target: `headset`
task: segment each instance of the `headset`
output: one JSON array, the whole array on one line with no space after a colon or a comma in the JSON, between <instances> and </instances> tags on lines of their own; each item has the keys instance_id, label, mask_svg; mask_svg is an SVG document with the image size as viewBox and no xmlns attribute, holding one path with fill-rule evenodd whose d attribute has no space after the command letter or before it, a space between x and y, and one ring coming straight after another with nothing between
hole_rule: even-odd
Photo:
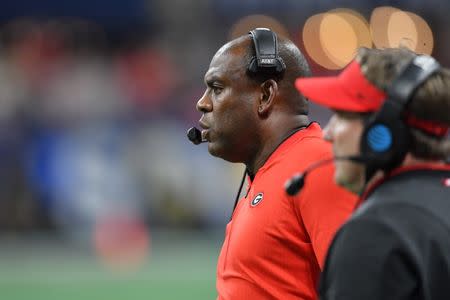
<instances>
[{"instance_id":1,"label":"headset","mask_svg":"<svg viewBox=\"0 0 450 300\"><path fill-rule=\"evenodd\" d=\"M267 28L257 28L249 32L252 38L256 54L257 55L253 56L248 66L248 72L252 74L256 74L260 73L267 74L273 74L275 75L282 74L286 68L286 66L283 60L278 53L278 41L276 33Z\"/></svg>"},{"instance_id":2,"label":"headset","mask_svg":"<svg viewBox=\"0 0 450 300\"><path fill-rule=\"evenodd\" d=\"M407 105L417 89L421 85L432 75L440 69L440 65L436 60L429 56L425 55L419 55L414 58L401 72L393 81L387 89L387 98L384 102L380 110L368 119L365 124L362 135L360 147L362 157L364 157L367 168L366 173L366 180L370 179L376 170L380 170L388 171L398 166L402 161L407 153L411 138L408 128L402 119Z\"/></svg>"},{"instance_id":3,"label":"headset","mask_svg":"<svg viewBox=\"0 0 450 300\"><path fill-rule=\"evenodd\" d=\"M309 166L302 173L298 173L285 183L285 191L290 195L295 195L303 188L306 176L312 171L324 165L331 163L336 160L348 160L366 165L366 175L365 179L366 183L370 180L377 170L389 171L398 166L402 161L407 153L411 138L409 130L403 120L403 115L408 104L418 87L426 81L433 74L440 69L439 63L430 56L421 55L414 58L400 73L393 81L387 89L387 97L379 111L374 114L365 121L360 146L360 155L356 156L349 156L337 157L321 160Z\"/></svg>"}]
</instances>

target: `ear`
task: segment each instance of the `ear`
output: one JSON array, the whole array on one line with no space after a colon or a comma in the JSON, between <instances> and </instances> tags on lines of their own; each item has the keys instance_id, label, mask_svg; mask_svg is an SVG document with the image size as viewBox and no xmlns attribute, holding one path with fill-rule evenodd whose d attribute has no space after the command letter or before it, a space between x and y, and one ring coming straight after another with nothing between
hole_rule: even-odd
<instances>
[{"instance_id":1,"label":"ear","mask_svg":"<svg viewBox=\"0 0 450 300\"><path fill-rule=\"evenodd\" d=\"M275 98L278 93L278 85L276 81L272 79L269 79L261 84L261 96L258 105L258 114L261 116L265 116L269 112L272 107L274 103Z\"/></svg>"}]
</instances>

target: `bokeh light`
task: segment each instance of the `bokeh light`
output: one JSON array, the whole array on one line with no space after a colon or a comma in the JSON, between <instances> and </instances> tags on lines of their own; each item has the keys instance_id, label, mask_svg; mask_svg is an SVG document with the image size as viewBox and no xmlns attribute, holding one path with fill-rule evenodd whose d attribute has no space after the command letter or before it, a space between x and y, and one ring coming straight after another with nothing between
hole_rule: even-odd
<instances>
[{"instance_id":1,"label":"bokeh light","mask_svg":"<svg viewBox=\"0 0 450 300\"><path fill-rule=\"evenodd\" d=\"M317 14L307 19L302 32L304 46L306 51L312 60L324 67L332 70L339 69L339 66L334 63L328 56L325 52L321 44L320 33L320 25L325 14Z\"/></svg>"},{"instance_id":2,"label":"bokeh light","mask_svg":"<svg viewBox=\"0 0 450 300\"><path fill-rule=\"evenodd\" d=\"M390 44L388 38L388 32L389 22L391 15L401 10L394 7L386 6L378 7L373 10L370 19L370 30L372 37L374 45L378 48L389 48Z\"/></svg>"},{"instance_id":3,"label":"bokeh light","mask_svg":"<svg viewBox=\"0 0 450 300\"><path fill-rule=\"evenodd\" d=\"M344 17L337 14L331 14L327 13L323 18L320 27L320 38L322 47L327 55L337 66L342 67L353 57L352 55L357 46L357 37L351 25Z\"/></svg>"},{"instance_id":4,"label":"bokeh light","mask_svg":"<svg viewBox=\"0 0 450 300\"><path fill-rule=\"evenodd\" d=\"M397 47L396 42L400 46L404 46L417 53L424 54L431 54L433 47L433 35L431 29L425 20L416 14L404 11L400 11L392 14L389 24L388 33L388 37L391 42L391 47Z\"/></svg>"},{"instance_id":5,"label":"bokeh light","mask_svg":"<svg viewBox=\"0 0 450 300\"><path fill-rule=\"evenodd\" d=\"M427 22L419 15L388 6L374 8L371 14L370 23L359 13L351 9L339 8L323 13L314 15L307 19L302 31L303 43L310 58L323 67L332 70L341 69L351 61L357 53L357 49L361 47L371 48L374 44L375 48L390 48L405 47L419 54L431 54L434 46L433 32Z\"/></svg>"},{"instance_id":6,"label":"bokeh light","mask_svg":"<svg viewBox=\"0 0 450 300\"><path fill-rule=\"evenodd\" d=\"M377 48L388 48L405 47L417 53L424 54L432 54L434 43L433 33L429 25L423 18L416 14L398 9L393 7L379 7L373 10L370 20L370 28L373 40Z\"/></svg>"},{"instance_id":7,"label":"bokeh light","mask_svg":"<svg viewBox=\"0 0 450 300\"><path fill-rule=\"evenodd\" d=\"M388 42L390 47L399 47L401 46L409 48L412 50L415 48L415 45L418 38L417 34L417 30L415 24L406 12L400 11L392 13L388 21L388 26L387 30Z\"/></svg>"},{"instance_id":8,"label":"bokeh light","mask_svg":"<svg viewBox=\"0 0 450 300\"><path fill-rule=\"evenodd\" d=\"M371 47L372 45L368 23L361 14L349 9L335 9L323 14L314 15L307 20L303 29L303 41L307 52L314 61L324 67L333 70L342 68L352 60L356 53L359 47Z\"/></svg>"},{"instance_id":9,"label":"bokeh light","mask_svg":"<svg viewBox=\"0 0 450 300\"><path fill-rule=\"evenodd\" d=\"M138 219L127 216L107 216L99 221L95 227L93 240L98 258L104 265L114 271L134 271L141 267L143 263L148 256L150 248L150 241L148 229L143 222Z\"/></svg>"}]
</instances>

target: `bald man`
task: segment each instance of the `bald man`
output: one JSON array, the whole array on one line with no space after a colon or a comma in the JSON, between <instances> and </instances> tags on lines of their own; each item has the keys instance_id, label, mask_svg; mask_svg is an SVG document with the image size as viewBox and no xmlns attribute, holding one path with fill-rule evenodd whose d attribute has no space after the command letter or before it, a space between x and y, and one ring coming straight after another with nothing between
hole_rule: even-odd
<instances>
[{"instance_id":1,"label":"bald man","mask_svg":"<svg viewBox=\"0 0 450 300\"><path fill-rule=\"evenodd\" d=\"M313 162L332 157L330 145L322 139L322 132L319 124L308 120L308 101L298 93L294 86L295 78L309 76L310 72L308 64L299 50L291 41L278 37L269 29L254 29L250 34L238 38L222 46L214 56L204 78L207 89L197 104L197 110L203 114L199 122L202 129L202 138L208 142L208 150L212 155L231 162L245 163L248 189L236 205L226 229L226 235L217 265L217 283L218 299L284 299L317 299L316 286L330 241L338 228L349 216L356 202L356 198L333 183L333 164L319 168L308 176L308 185L296 196L288 196L284 190L284 184L293 174L303 170ZM271 60L259 61L255 54L265 49L273 51Z\"/></svg>"}]
</instances>

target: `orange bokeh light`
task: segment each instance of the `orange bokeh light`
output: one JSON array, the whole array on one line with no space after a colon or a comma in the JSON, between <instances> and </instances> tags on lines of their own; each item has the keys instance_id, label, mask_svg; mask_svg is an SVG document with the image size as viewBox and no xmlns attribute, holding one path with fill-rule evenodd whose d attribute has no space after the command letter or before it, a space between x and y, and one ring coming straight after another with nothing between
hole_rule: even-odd
<instances>
[{"instance_id":1,"label":"orange bokeh light","mask_svg":"<svg viewBox=\"0 0 450 300\"><path fill-rule=\"evenodd\" d=\"M431 54L433 49L434 43L433 32L425 20L416 14L398 9L393 7L379 7L373 10L370 20L370 27L373 40L377 48L390 48L405 47L419 54Z\"/></svg>"},{"instance_id":2,"label":"orange bokeh light","mask_svg":"<svg viewBox=\"0 0 450 300\"><path fill-rule=\"evenodd\" d=\"M314 15L307 20L303 29L303 41L307 52L312 59L320 65L328 69L334 70L341 69L353 59L359 47L372 47L372 43L368 23L361 14L349 9L335 9L323 14Z\"/></svg>"},{"instance_id":3,"label":"orange bokeh light","mask_svg":"<svg viewBox=\"0 0 450 300\"><path fill-rule=\"evenodd\" d=\"M135 218L128 216L106 216L98 221L95 227L93 235L93 241L98 258L104 265L115 271L125 271L136 270L143 264L149 253L150 247L150 239L148 229L142 222Z\"/></svg>"}]
</instances>

